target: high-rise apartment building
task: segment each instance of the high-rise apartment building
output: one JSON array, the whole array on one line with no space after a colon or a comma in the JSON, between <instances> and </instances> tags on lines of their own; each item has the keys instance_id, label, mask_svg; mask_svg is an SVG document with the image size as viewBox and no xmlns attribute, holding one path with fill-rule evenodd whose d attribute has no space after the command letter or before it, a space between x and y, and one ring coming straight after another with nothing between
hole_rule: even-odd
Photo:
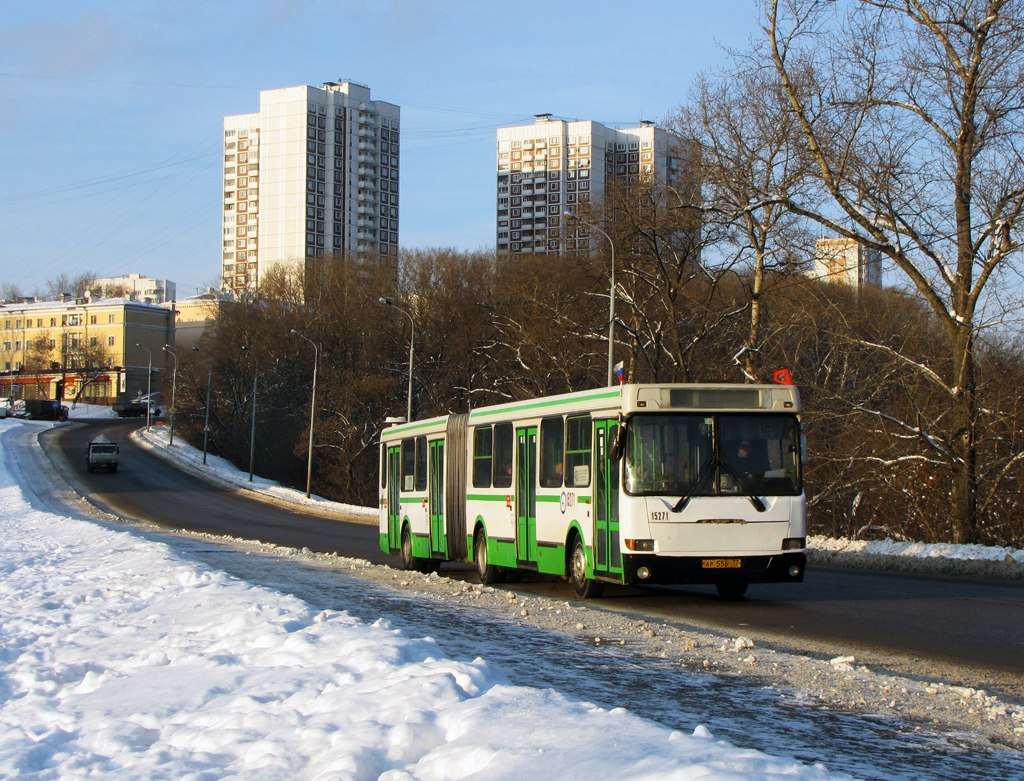
<instances>
[{"instance_id":1,"label":"high-rise apartment building","mask_svg":"<svg viewBox=\"0 0 1024 781\"><path fill-rule=\"evenodd\" d=\"M590 120L571 121L554 118L549 114L539 114L534 124L501 128L497 134L497 251L504 254L552 253L590 249L590 232L580 224L568 223L562 216L565 211L575 211L584 203L599 205L608 187L614 182L629 184L652 180L675 186L683 180L685 163L677 137L649 122L642 122L638 127L614 129Z\"/></svg>"},{"instance_id":2,"label":"high-rise apartment building","mask_svg":"<svg viewBox=\"0 0 1024 781\"><path fill-rule=\"evenodd\" d=\"M270 269L308 270L312 262L336 254L397 266L399 223L399 106L371 99L369 87L347 81L324 83L321 87L301 86L261 91L259 113L224 117L222 285L235 293L256 288Z\"/></svg>"}]
</instances>

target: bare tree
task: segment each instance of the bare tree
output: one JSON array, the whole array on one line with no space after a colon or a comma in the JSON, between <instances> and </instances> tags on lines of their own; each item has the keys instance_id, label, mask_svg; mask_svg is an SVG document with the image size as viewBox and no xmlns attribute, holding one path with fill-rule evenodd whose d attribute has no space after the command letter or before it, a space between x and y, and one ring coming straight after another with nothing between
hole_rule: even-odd
<instances>
[{"instance_id":1,"label":"bare tree","mask_svg":"<svg viewBox=\"0 0 1024 781\"><path fill-rule=\"evenodd\" d=\"M46 284L46 294L52 300L58 300L63 294L68 293L75 297L82 297L94 287L95 274L88 271L73 277L65 273L61 273L56 277L48 280Z\"/></svg>"},{"instance_id":2,"label":"bare tree","mask_svg":"<svg viewBox=\"0 0 1024 781\"><path fill-rule=\"evenodd\" d=\"M82 342L67 346L65 334L65 355L62 363L67 376L75 378L77 388L72 403L77 404L86 393L87 389L110 371L111 361L106 347L98 341L94 342Z\"/></svg>"},{"instance_id":3,"label":"bare tree","mask_svg":"<svg viewBox=\"0 0 1024 781\"><path fill-rule=\"evenodd\" d=\"M791 198L789 208L839 234L884 254L907 278L931 308L946 335L949 359L934 367L904 359L946 399L946 414L900 423L948 468L955 542L974 542L978 532L978 444L981 412L977 400L977 342L987 287L1018 254L1024 191L1020 122L1024 113L1024 23L1019 0L864 0L840 5L809 0L767 0L766 9L767 56L773 64L814 163L822 207Z\"/></svg>"},{"instance_id":4,"label":"bare tree","mask_svg":"<svg viewBox=\"0 0 1024 781\"><path fill-rule=\"evenodd\" d=\"M3 283L0 287L0 301L11 302L15 302L22 298L21 288L15 283Z\"/></svg>"},{"instance_id":5,"label":"bare tree","mask_svg":"<svg viewBox=\"0 0 1024 781\"><path fill-rule=\"evenodd\" d=\"M740 267L747 269L742 278L748 289L749 327L736 358L747 381L760 381L759 359L764 335L764 289L769 269L793 266L793 260L809 243L805 228L806 222L786 207L790 199L806 200L811 161L783 89L776 75L757 61L744 63L713 81L705 76L698 80L689 105L681 110L675 122L679 135L692 139L699 149L701 187L690 207L699 210L706 230L716 236L712 249L718 256L718 269Z\"/></svg>"}]
</instances>

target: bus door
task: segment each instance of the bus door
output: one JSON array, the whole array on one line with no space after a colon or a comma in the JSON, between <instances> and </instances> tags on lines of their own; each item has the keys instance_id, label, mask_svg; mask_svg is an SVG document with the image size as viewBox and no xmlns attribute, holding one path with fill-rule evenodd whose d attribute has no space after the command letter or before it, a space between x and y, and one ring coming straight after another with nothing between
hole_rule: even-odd
<instances>
[{"instance_id":1,"label":"bus door","mask_svg":"<svg viewBox=\"0 0 1024 781\"><path fill-rule=\"evenodd\" d=\"M611 457L611 449L617 435L618 425L614 420L595 421L596 467L593 502L594 512L594 544L595 574L606 575L621 574L623 570L619 534L619 462Z\"/></svg>"},{"instance_id":2,"label":"bus door","mask_svg":"<svg viewBox=\"0 0 1024 781\"><path fill-rule=\"evenodd\" d=\"M537 426L516 429L517 452L516 483L515 497L517 522L516 537L517 561L536 563L538 559L536 497L537 471Z\"/></svg>"},{"instance_id":3,"label":"bus door","mask_svg":"<svg viewBox=\"0 0 1024 781\"><path fill-rule=\"evenodd\" d=\"M397 550L401 543L401 527L400 486L402 477L401 472L401 448L400 443L387 448L387 492L386 496L388 524L388 545L391 550Z\"/></svg>"},{"instance_id":4,"label":"bus door","mask_svg":"<svg viewBox=\"0 0 1024 781\"><path fill-rule=\"evenodd\" d=\"M447 545L444 509L444 440L439 439L429 442L429 461L428 510L430 518L430 550L432 555L437 554L447 555Z\"/></svg>"}]
</instances>

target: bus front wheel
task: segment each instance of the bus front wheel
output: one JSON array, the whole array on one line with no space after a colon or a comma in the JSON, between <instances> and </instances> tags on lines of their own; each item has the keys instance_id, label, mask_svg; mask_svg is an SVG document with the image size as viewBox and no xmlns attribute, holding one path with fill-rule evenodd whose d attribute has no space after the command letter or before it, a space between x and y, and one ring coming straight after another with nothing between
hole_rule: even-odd
<instances>
[{"instance_id":1,"label":"bus front wheel","mask_svg":"<svg viewBox=\"0 0 1024 781\"><path fill-rule=\"evenodd\" d=\"M498 583L503 579L502 574L499 568L489 563L487 547L487 541L485 532L481 529L477 531L474 540L474 557L481 584L487 584Z\"/></svg>"},{"instance_id":2,"label":"bus front wheel","mask_svg":"<svg viewBox=\"0 0 1024 781\"><path fill-rule=\"evenodd\" d=\"M577 596L582 599L599 598L603 592L603 584L587 577L586 572L586 552L582 540L579 536L574 536L570 561L570 581Z\"/></svg>"}]
</instances>

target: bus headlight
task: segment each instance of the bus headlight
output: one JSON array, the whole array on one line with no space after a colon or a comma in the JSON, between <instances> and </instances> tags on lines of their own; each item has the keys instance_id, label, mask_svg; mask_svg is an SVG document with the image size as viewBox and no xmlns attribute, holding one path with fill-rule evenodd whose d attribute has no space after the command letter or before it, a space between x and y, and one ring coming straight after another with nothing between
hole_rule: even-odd
<instances>
[{"instance_id":1,"label":"bus headlight","mask_svg":"<svg viewBox=\"0 0 1024 781\"><path fill-rule=\"evenodd\" d=\"M806 544L806 538L785 538L782 543L782 550L801 550L805 548Z\"/></svg>"},{"instance_id":2,"label":"bus headlight","mask_svg":"<svg viewBox=\"0 0 1024 781\"><path fill-rule=\"evenodd\" d=\"M638 552L654 552L654 539L625 539L624 544L628 550Z\"/></svg>"}]
</instances>

